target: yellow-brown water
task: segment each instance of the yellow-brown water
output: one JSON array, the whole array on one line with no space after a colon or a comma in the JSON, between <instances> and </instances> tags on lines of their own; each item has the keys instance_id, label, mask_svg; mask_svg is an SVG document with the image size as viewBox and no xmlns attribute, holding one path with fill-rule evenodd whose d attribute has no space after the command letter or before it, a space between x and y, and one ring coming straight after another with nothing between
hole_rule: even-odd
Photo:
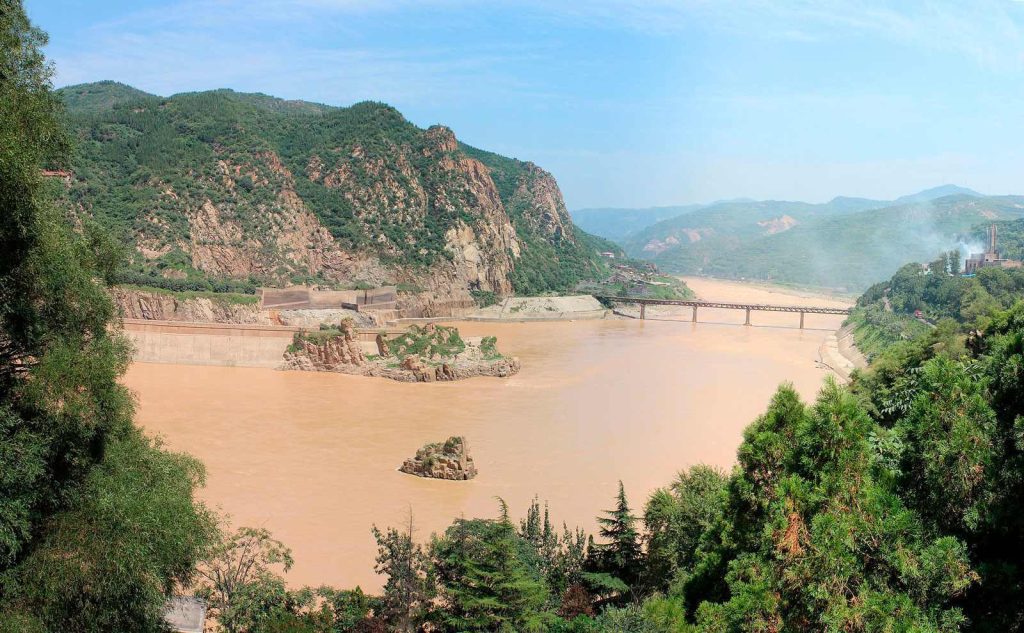
<instances>
[{"instance_id":1,"label":"yellow-brown water","mask_svg":"<svg viewBox=\"0 0 1024 633\"><path fill-rule=\"evenodd\" d=\"M808 330L797 330L798 315L754 313L754 327L742 327L743 311L700 310L701 323L654 321L614 320L515 324L465 323L458 326L466 336L496 334L501 351L521 358L523 371L510 379L482 378L447 384L405 384L378 378L240 368L134 364L125 379L139 397L139 420L149 433L163 435L171 448L193 453L207 465L208 483L202 498L231 515L236 525L264 526L293 549L296 563L289 577L290 583L378 589L381 580L372 572L375 549L370 527L401 524L412 509L419 538L424 540L459 516L495 516L498 495L509 503L513 516L521 516L534 494L549 502L554 520L594 530L594 516L610 506L620 478L637 510L651 490L670 481L678 470L700 462L730 467L744 427L762 411L779 382L791 381L806 398L813 397L827 373L816 365L819 344L843 317L807 315ZM426 442L443 440L451 435L466 435L480 474L471 482L433 481L399 473L396 468ZM706 299L823 304L823 300L794 298L734 284L692 279L691 285Z\"/></svg>"}]
</instances>

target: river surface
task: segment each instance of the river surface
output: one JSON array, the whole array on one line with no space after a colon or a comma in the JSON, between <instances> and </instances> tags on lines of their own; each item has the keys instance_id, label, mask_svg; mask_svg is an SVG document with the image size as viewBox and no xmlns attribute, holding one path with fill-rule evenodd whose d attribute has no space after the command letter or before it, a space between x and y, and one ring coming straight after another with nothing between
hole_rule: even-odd
<instances>
[{"instance_id":1,"label":"river surface","mask_svg":"<svg viewBox=\"0 0 1024 633\"><path fill-rule=\"evenodd\" d=\"M426 540L458 517L495 517L498 496L507 501L514 518L523 515L533 495L549 502L553 520L595 530L595 515L610 507L620 478L637 513L652 490L671 481L678 470L700 462L730 468L743 430L763 409L779 383L790 380L805 398L812 398L829 372L817 365L819 345L844 317L808 314L806 331L797 329L798 314L753 313L754 327L742 327L743 311L700 310L701 323L691 325L689 309L679 317L686 321L629 320L529 323L462 323L458 327L467 336L496 335L500 351L520 357L523 371L510 379L480 378L445 384L406 384L379 378L260 369L135 363L124 380L139 398L138 420L149 433L163 436L171 449L191 452L206 464L209 479L201 497L231 516L234 524L266 527L294 551L295 564L288 576L289 583L379 589L382 580L372 571L375 548L370 526L402 525L412 510L418 539ZM466 435L480 474L469 483L429 480L399 473L397 467L423 445L452 435ZM755 287L699 279L687 281L705 299L795 304L844 305L839 302L787 295Z\"/></svg>"}]
</instances>

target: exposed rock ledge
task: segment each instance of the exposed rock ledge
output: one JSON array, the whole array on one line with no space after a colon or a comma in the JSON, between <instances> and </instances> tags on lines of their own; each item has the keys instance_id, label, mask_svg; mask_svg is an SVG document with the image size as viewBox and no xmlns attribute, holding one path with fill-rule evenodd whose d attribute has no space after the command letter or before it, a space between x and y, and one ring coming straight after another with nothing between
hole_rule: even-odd
<instances>
[{"instance_id":1,"label":"exposed rock ledge","mask_svg":"<svg viewBox=\"0 0 1024 633\"><path fill-rule=\"evenodd\" d=\"M297 335L292 345L285 354L282 369L305 371L327 371L367 376L383 377L406 382L430 382L451 381L480 376L507 377L516 374L521 368L519 359L506 357L497 353L494 337L479 339L469 338L462 340L455 328L432 325L421 328L413 327L410 332L392 341L378 339L377 348L378 354L367 356L356 338L351 322L345 321L336 329ZM409 353L419 349L422 353Z\"/></svg>"},{"instance_id":2,"label":"exposed rock ledge","mask_svg":"<svg viewBox=\"0 0 1024 633\"><path fill-rule=\"evenodd\" d=\"M468 445L464 437L458 436L453 436L443 443L436 443L428 444L417 451L415 457L407 459L399 469L402 472L422 477L450 480L468 480L473 478L478 474L473 460L468 451Z\"/></svg>"}]
</instances>

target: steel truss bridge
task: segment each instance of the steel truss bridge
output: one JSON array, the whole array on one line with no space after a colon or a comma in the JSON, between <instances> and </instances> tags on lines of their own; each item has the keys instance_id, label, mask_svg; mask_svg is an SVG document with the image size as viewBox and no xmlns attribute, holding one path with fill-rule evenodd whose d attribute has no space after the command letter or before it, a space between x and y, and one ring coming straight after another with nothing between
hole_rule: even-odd
<instances>
[{"instance_id":1,"label":"steel truss bridge","mask_svg":"<svg viewBox=\"0 0 1024 633\"><path fill-rule=\"evenodd\" d=\"M850 308L843 308L820 306L792 306L782 305L690 300L655 299L632 297L594 295L597 299L611 303L631 303L640 305L640 319L645 319L646 305L668 305L692 307L692 322L698 322L698 308L707 308L745 310L746 316L744 325L751 325L751 311L798 313L800 317L800 328L804 329L804 320L805 314L822 314L845 315L850 314Z\"/></svg>"}]
</instances>

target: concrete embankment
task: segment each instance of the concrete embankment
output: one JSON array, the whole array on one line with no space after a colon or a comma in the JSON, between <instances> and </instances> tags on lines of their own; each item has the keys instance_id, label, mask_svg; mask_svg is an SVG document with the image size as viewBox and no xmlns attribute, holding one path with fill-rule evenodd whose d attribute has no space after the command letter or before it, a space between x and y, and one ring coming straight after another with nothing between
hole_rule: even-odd
<instances>
[{"instance_id":1,"label":"concrete embankment","mask_svg":"<svg viewBox=\"0 0 1024 633\"><path fill-rule=\"evenodd\" d=\"M283 355L300 328L295 327L249 324L193 323L164 321L124 319L124 332L136 347L134 361L179 364L263 367L276 368L282 363Z\"/></svg>"},{"instance_id":2,"label":"concrete embankment","mask_svg":"<svg viewBox=\"0 0 1024 633\"><path fill-rule=\"evenodd\" d=\"M820 362L839 376L843 381L848 382L854 370L863 369L868 366L868 362L864 355L855 347L852 327L844 326L827 337L822 343L819 349Z\"/></svg>"}]
</instances>

